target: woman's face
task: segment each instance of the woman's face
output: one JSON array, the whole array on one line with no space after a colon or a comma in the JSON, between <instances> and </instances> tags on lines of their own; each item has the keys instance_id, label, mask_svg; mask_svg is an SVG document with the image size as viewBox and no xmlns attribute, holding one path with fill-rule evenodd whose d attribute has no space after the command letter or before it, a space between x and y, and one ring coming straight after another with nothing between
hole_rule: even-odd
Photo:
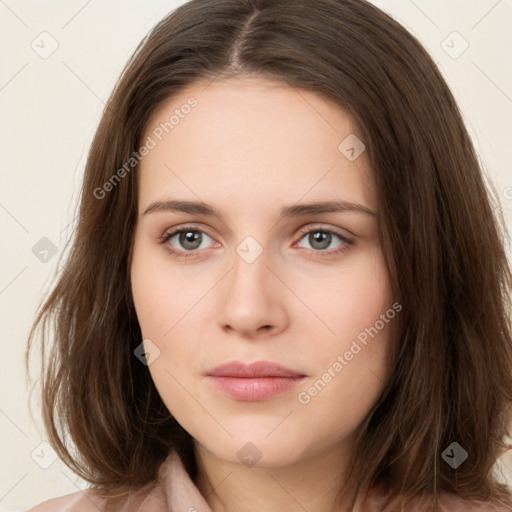
<instances>
[{"instance_id":1,"label":"woman's face","mask_svg":"<svg viewBox=\"0 0 512 512\"><path fill-rule=\"evenodd\" d=\"M254 78L240 77L211 83L197 83L172 98L153 115L144 136L145 154L139 168L139 214L134 239L131 279L134 300L152 378L166 406L181 425L207 450L225 461L276 467L349 446L351 437L379 397L387 380L390 325L401 307L393 302L390 282L378 238L376 215L378 207L367 158L350 115L314 93ZM184 228L184 234L173 234L173 230Z\"/></svg>"}]
</instances>

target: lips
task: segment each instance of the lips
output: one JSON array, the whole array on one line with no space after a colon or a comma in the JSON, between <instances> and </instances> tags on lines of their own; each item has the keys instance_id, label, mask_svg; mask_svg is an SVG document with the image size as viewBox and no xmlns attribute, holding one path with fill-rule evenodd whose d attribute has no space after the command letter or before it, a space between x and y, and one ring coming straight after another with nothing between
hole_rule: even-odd
<instances>
[{"instance_id":1,"label":"lips","mask_svg":"<svg viewBox=\"0 0 512 512\"><path fill-rule=\"evenodd\" d=\"M283 393L291 389L304 379L305 375L286 367L271 362L261 361L249 364L235 361L218 366L207 372L207 377L214 387L235 400L244 401L261 401Z\"/></svg>"},{"instance_id":2,"label":"lips","mask_svg":"<svg viewBox=\"0 0 512 512\"><path fill-rule=\"evenodd\" d=\"M206 373L210 376L223 377L254 378L259 377L303 377L304 375L283 366L277 364L264 361L261 361L250 364L246 364L236 361L221 365Z\"/></svg>"}]
</instances>

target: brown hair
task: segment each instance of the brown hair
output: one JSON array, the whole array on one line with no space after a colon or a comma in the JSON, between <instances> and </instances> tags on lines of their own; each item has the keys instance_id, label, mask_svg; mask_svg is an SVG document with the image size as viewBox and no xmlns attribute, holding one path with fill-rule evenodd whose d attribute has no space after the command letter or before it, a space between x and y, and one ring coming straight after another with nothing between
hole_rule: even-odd
<instances>
[{"instance_id":1,"label":"brown hair","mask_svg":"<svg viewBox=\"0 0 512 512\"><path fill-rule=\"evenodd\" d=\"M510 314L511 274L504 249L504 225L498 200L494 203L455 100L430 56L416 39L390 16L363 0L193 0L174 10L151 31L132 56L107 104L87 159L76 233L59 280L39 312L29 338L26 364L36 330L42 339L42 409L49 440L65 463L97 488L111 494L153 482L162 461L173 449L182 455L194 472L191 438L173 418L159 396L147 369L132 353L142 339L131 296L129 267L138 196L135 172L128 172L103 199L97 193L138 148L150 115L168 98L199 79L252 74L315 92L335 102L353 116L366 146L378 193L380 238L397 300L403 305L392 347L392 373L384 392L362 426L347 481L339 485L352 504L374 484L384 481L392 491L385 510L396 510L414 497L428 497L428 510L437 510L435 498L444 490L469 501L510 500L510 494L491 469L504 448L512 416L512 346ZM468 452L467 460L455 470L443 460L441 453L455 441Z\"/></svg>"}]
</instances>

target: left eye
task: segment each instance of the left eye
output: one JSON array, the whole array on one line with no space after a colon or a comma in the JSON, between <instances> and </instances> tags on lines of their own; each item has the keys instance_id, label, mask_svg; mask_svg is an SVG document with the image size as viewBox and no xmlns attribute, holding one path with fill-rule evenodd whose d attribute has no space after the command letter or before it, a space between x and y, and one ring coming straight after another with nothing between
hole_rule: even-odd
<instances>
[{"instance_id":1,"label":"left eye","mask_svg":"<svg viewBox=\"0 0 512 512\"><path fill-rule=\"evenodd\" d=\"M309 244L311 245L313 250L318 251L324 252L330 246L332 242L334 237L338 238L342 243L338 245L343 245L345 243L350 243L350 241L342 236L338 234L331 231L327 230L314 229L307 232L301 237L301 240L306 239Z\"/></svg>"}]
</instances>

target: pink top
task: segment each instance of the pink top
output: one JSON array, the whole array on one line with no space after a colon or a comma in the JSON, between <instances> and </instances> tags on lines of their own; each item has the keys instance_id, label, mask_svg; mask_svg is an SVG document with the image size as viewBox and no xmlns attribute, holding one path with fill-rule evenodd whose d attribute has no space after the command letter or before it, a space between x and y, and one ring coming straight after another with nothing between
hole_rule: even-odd
<instances>
[{"instance_id":1,"label":"pink top","mask_svg":"<svg viewBox=\"0 0 512 512\"><path fill-rule=\"evenodd\" d=\"M120 500L111 511L116 512L213 512L190 477L177 454L173 451L160 467L158 485L150 484L131 494L126 498ZM96 491L89 489L46 501L26 512L106 512L105 506L106 500Z\"/></svg>"},{"instance_id":2,"label":"pink top","mask_svg":"<svg viewBox=\"0 0 512 512\"><path fill-rule=\"evenodd\" d=\"M158 476L156 483L150 484L120 499L107 510L106 501L99 492L89 489L46 501L26 512L213 512L190 477L178 455L173 451L159 469ZM440 510L444 512L468 512L472 511L487 512L508 512L512 510L507 507L485 505L474 507L468 507L456 496L446 493L442 493L441 506ZM378 505L385 493L382 489L376 488L368 495L364 508L364 512L376 512L382 509ZM413 505L405 512L421 512L418 508Z\"/></svg>"}]
</instances>

